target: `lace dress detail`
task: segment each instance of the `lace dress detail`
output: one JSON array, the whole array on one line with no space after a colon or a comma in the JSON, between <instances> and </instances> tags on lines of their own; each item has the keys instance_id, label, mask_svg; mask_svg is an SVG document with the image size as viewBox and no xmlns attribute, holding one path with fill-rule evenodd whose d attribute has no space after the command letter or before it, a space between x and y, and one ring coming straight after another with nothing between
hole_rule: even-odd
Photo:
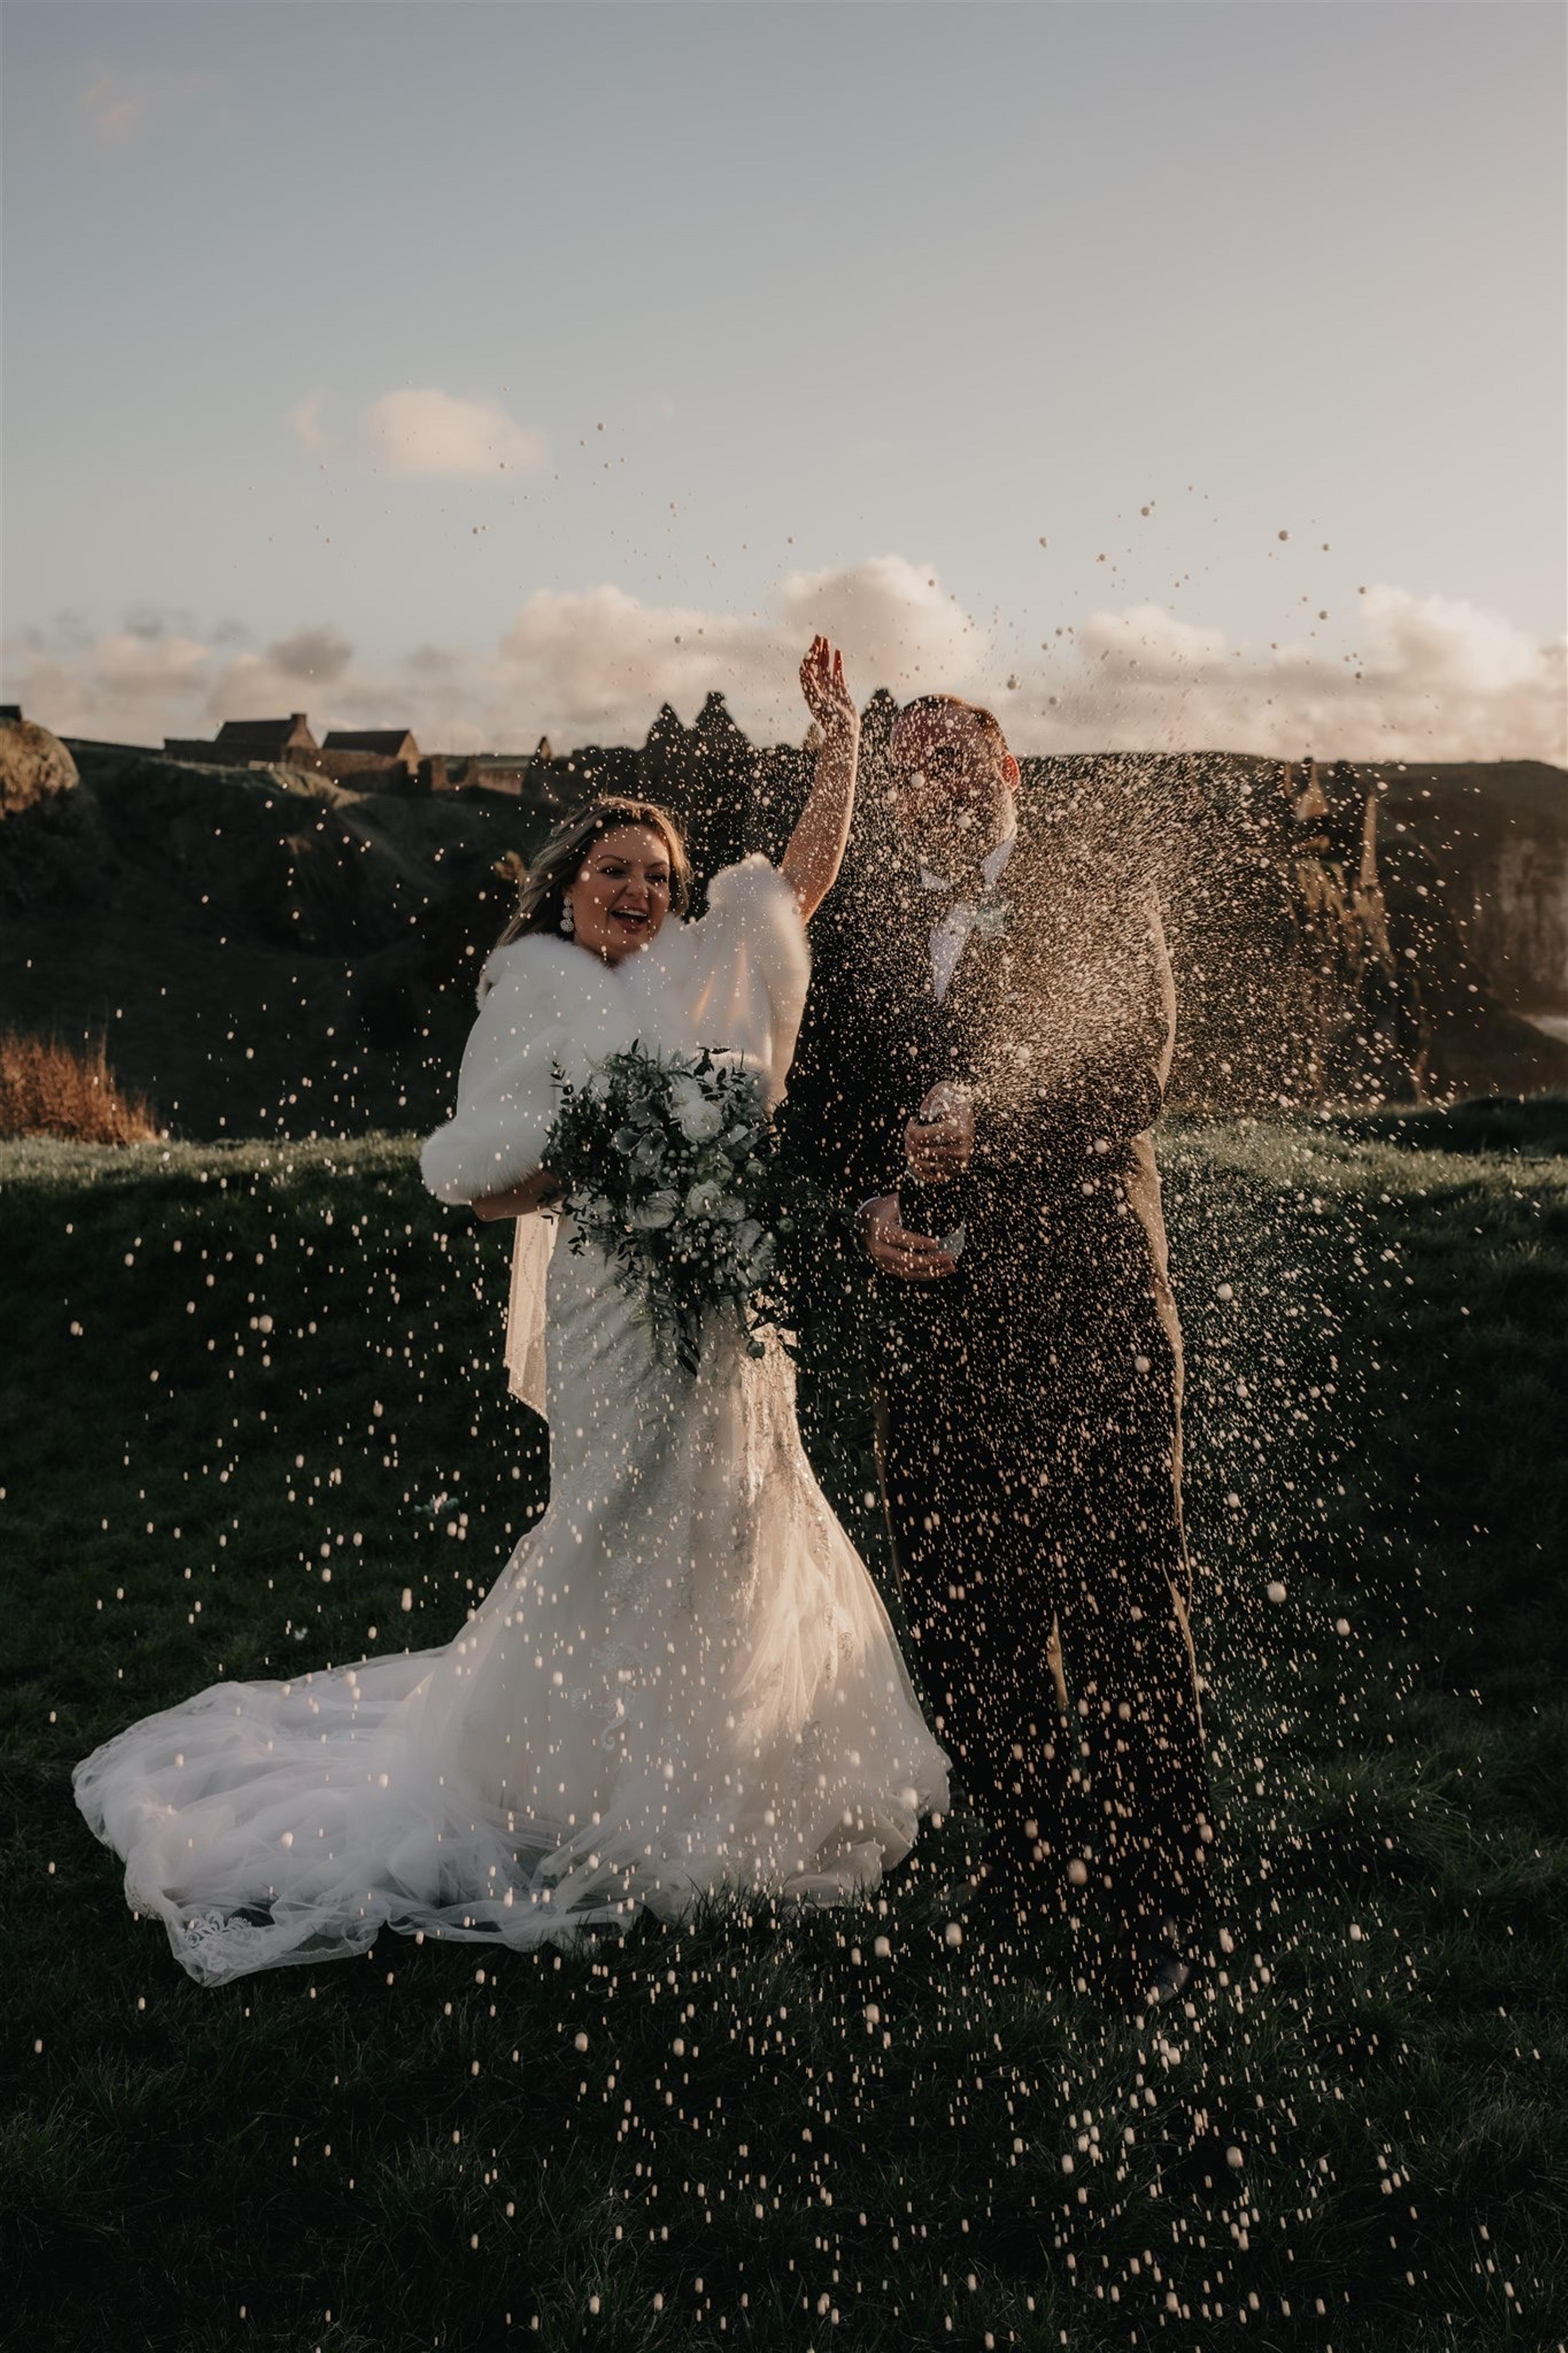
<instances>
[{"instance_id":1,"label":"lace dress detail","mask_svg":"<svg viewBox=\"0 0 1568 2353\"><path fill-rule=\"evenodd\" d=\"M742 1889L795 1900L837 1903L866 1890L910 1848L921 1812L946 1802L945 1758L921 1717L879 1596L814 1478L799 1442L791 1361L773 1343L755 1359L727 1327L711 1333L694 1377L660 1365L595 1254L572 1252L562 1235L542 1283L544 1396L552 1434L552 1499L476 1613L444 1650L382 1657L283 1683L223 1683L118 1736L77 1769L77 1797L93 1830L124 1858L129 1902L163 1916L177 1958L201 1982L365 1950L381 1927L528 1947L631 1919L641 1906L672 1918L703 1894ZM536 1166L551 1109L548 1074L627 1042L727 1049L754 1066L771 1101L781 1093L805 988L804 944L787 890L763 860L748 860L713 883L709 915L611 975L566 944L528 939L498 955L465 1066L457 1116L425 1149L426 1181L450 1199L502 1187Z\"/></svg>"}]
</instances>

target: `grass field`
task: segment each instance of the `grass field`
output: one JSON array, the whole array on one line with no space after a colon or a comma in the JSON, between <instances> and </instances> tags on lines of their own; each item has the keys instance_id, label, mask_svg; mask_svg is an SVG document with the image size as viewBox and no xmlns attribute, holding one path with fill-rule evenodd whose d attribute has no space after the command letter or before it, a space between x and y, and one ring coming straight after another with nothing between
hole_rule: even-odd
<instances>
[{"instance_id":1,"label":"grass field","mask_svg":"<svg viewBox=\"0 0 1568 2353\"><path fill-rule=\"evenodd\" d=\"M780 1919L721 1914L567 1957L383 1938L367 1959L200 1991L181 1976L69 1803L69 1765L123 1722L225 1675L268 1674L449 1636L542 1502L540 1431L503 1394L496 1363L504 1248L433 1207L399 1139L330 1146L0 1147L7 1257L0 1414L6 2118L0 2169L5 2341L18 2346L395 2353L432 2347L1152 2347L1536 2352L1568 2339L1568 1617L1563 1590L1568 1464L1568 1110L1561 1103L1280 1128L1184 1126L1164 1138L1168 1208L1189 1345L1189 1498L1223 1827L1220 1953L1186 2017L1108 2022L1046 1962L1028 1977L946 1927L928 1874L902 1874L864 1911ZM853 1381L829 1369L812 1381L807 1430L856 1540L883 1566Z\"/></svg>"}]
</instances>

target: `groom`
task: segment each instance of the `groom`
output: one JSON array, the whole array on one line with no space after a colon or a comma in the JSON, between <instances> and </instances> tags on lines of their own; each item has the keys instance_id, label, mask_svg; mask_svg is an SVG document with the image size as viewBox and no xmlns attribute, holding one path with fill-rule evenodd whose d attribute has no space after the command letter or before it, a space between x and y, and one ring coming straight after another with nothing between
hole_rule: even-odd
<instances>
[{"instance_id":1,"label":"groom","mask_svg":"<svg viewBox=\"0 0 1568 2353\"><path fill-rule=\"evenodd\" d=\"M861 1203L862 1239L895 1314L878 1396L881 1477L897 1566L926 1701L972 1799L1000 1833L1000 1862L982 1905L1023 1927L1065 1905L1085 1935L1088 1975L1112 1997L1164 2000L1182 1991L1199 1935L1210 1799L1187 1612L1190 1584L1180 1505L1181 1349L1150 1137L1173 1051L1174 996L1155 896L1091 788L1049 818L1018 804L1019 770L991 712L935 693L906 707L889 742L895 856L863 882L838 986L825 988L810 1039L834 1187Z\"/></svg>"}]
</instances>

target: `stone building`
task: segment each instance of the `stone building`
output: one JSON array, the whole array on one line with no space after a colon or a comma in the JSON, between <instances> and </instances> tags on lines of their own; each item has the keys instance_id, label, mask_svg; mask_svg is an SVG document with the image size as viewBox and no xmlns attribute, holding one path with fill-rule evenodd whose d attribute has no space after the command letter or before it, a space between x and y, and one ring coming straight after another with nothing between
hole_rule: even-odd
<instances>
[{"instance_id":1,"label":"stone building","mask_svg":"<svg viewBox=\"0 0 1568 2353\"><path fill-rule=\"evenodd\" d=\"M408 791L418 785L422 759L416 738L408 729L393 728L381 730L329 730L319 754L311 763L318 772L353 789Z\"/></svg>"},{"instance_id":2,"label":"stone building","mask_svg":"<svg viewBox=\"0 0 1568 2353\"><path fill-rule=\"evenodd\" d=\"M169 759L223 765L280 765L305 767L313 766L320 749L304 712L293 712L286 718L224 721L215 739L164 739L163 754Z\"/></svg>"},{"instance_id":3,"label":"stone building","mask_svg":"<svg viewBox=\"0 0 1568 2353\"><path fill-rule=\"evenodd\" d=\"M423 770L429 772L430 789L437 792L497 794L554 811L566 806L548 778L552 754L548 737L542 737L533 754L486 753L438 755L423 764Z\"/></svg>"},{"instance_id":4,"label":"stone building","mask_svg":"<svg viewBox=\"0 0 1568 2353\"><path fill-rule=\"evenodd\" d=\"M226 765L281 765L305 770L363 792L419 790L425 767L416 738L407 728L330 731L319 745L303 712L295 712L286 718L225 721L214 739L164 739L165 758Z\"/></svg>"},{"instance_id":5,"label":"stone building","mask_svg":"<svg viewBox=\"0 0 1568 2353\"><path fill-rule=\"evenodd\" d=\"M382 730L332 730L328 732L321 747L324 752L373 755L385 765L401 761L411 769L416 768L420 757L419 747L412 733L405 729L392 728Z\"/></svg>"}]
</instances>

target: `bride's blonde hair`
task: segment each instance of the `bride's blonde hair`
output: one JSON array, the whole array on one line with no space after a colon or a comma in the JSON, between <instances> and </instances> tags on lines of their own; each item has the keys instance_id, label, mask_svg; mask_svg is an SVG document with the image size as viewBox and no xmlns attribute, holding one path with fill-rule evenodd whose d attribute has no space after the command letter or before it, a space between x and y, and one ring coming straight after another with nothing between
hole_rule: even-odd
<instances>
[{"instance_id":1,"label":"bride's blonde hair","mask_svg":"<svg viewBox=\"0 0 1568 2353\"><path fill-rule=\"evenodd\" d=\"M555 827L528 866L516 911L496 944L503 947L522 935L539 932L559 932L564 896L600 836L627 827L642 827L658 833L665 844L670 865L670 913L679 918L687 913L691 898L691 871L684 839L674 817L657 804L616 797L602 797L588 802Z\"/></svg>"}]
</instances>

